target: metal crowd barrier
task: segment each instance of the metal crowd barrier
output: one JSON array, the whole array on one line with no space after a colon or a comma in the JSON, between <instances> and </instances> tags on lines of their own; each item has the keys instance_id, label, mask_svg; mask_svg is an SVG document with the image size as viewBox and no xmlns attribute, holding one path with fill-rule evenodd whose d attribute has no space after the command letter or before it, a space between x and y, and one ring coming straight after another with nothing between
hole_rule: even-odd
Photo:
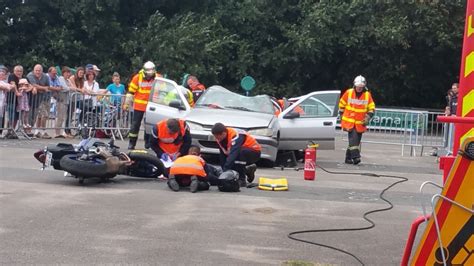
<instances>
[{"instance_id":1,"label":"metal crowd barrier","mask_svg":"<svg viewBox=\"0 0 474 266\"><path fill-rule=\"evenodd\" d=\"M15 109L16 103L16 96L14 92L0 91L0 135L11 135L16 136L14 123L15 119L16 107Z\"/></svg>"},{"instance_id":2,"label":"metal crowd barrier","mask_svg":"<svg viewBox=\"0 0 474 266\"><path fill-rule=\"evenodd\" d=\"M23 137L28 139L32 138L37 130L41 131L47 129L51 137L59 134L63 131L73 136L79 136L84 128L93 128L95 133L100 133L106 137L118 138L122 139L127 136L131 124L133 112L123 111L119 102L123 102L123 95L103 94L87 95L66 92L56 93L39 93L34 95L30 92L23 96L19 97L13 92L4 93L3 106L0 98L0 135L16 138ZM362 143L372 143L392 145L400 145L403 157L406 147L410 148L410 155L415 156L419 148L421 156L426 147L434 148L439 156L449 152L452 142L452 126L447 125L437 122L436 117L445 113L439 112L419 111L398 109L378 108L368 127L368 131L363 135ZM347 141L347 135L342 133L342 138Z\"/></svg>"},{"instance_id":3,"label":"metal crowd barrier","mask_svg":"<svg viewBox=\"0 0 474 266\"><path fill-rule=\"evenodd\" d=\"M80 134L81 129L86 127L101 131L105 136L114 138L118 137L123 140L123 138L127 136L130 127L132 112L124 111L122 110L121 105L124 96L111 94L102 95L102 94L85 95L78 93L72 93L68 107L67 114L68 127L73 129L73 135ZM121 100L114 101L114 97Z\"/></svg>"},{"instance_id":4,"label":"metal crowd barrier","mask_svg":"<svg viewBox=\"0 0 474 266\"><path fill-rule=\"evenodd\" d=\"M401 147L401 154L404 155L406 148L410 148L410 156L416 156L418 148L420 152L421 157L426 147L430 147L436 149L445 149L449 143L447 135L449 133L447 128L442 124L436 121L437 115L445 115L441 112L434 112L414 110L395 109L383 108L377 108L373 118L368 126L368 131L362 136L362 143L370 143L390 145L397 145ZM347 135L342 133L342 138L347 141Z\"/></svg>"},{"instance_id":5,"label":"metal crowd barrier","mask_svg":"<svg viewBox=\"0 0 474 266\"><path fill-rule=\"evenodd\" d=\"M23 137L29 139L36 137L41 137L46 138L58 135L62 135L62 131L73 136L79 136L83 128L94 129L91 131L97 134L101 133L105 137L119 138L123 140L127 135L130 128L131 118L133 112L123 111L121 107L121 102L123 102L123 95L107 94L102 94L84 95L80 93L59 92L41 93L33 94L29 92L21 96L17 96L14 92L7 92L2 106L0 101L0 134L7 138L14 138ZM43 136L46 131L47 137Z\"/></svg>"}]
</instances>

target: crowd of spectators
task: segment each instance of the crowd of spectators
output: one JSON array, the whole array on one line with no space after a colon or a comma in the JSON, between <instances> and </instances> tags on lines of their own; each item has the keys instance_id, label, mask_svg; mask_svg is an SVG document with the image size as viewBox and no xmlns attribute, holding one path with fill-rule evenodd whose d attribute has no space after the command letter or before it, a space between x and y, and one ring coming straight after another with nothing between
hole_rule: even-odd
<instances>
[{"instance_id":1,"label":"crowd of spectators","mask_svg":"<svg viewBox=\"0 0 474 266\"><path fill-rule=\"evenodd\" d=\"M55 138L65 138L72 137L70 127L71 114L82 113L87 110L95 110L105 103L121 108L122 97L125 93L125 86L120 83L120 76L117 72L113 73L110 85L102 87L98 82L97 78L101 71L96 65L88 64L84 67L69 68L65 65L61 68L54 66L49 67L45 73L41 64L35 64L29 73L25 74L23 66L17 65L10 69L4 65L0 65L0 137L10 139L18 138L17 132L21 132L31 137L49 139L53 137L48 134L47 128L54 128ZM47 121L54 121L54 126L47 126Z\"/></svg>"}]
</instances>

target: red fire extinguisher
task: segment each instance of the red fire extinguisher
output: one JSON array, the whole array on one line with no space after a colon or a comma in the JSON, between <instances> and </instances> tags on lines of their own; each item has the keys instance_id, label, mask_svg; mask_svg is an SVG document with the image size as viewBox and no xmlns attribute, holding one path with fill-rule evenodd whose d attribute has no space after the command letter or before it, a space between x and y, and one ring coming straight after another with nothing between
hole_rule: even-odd
<instances>
[{"instance_id":1,"label":"red fire extinguisher","mask_svg":"<svg viewBox=\"0 0 474 266\"><path fill-rule=\"evenodd\" d=\"M319 145L314 143L309 145L308 146L305 150L304 165L304 179L307 180L315 180L316 172L315 168L316 164L316 150Z\"/></svg>"}]
</instances>

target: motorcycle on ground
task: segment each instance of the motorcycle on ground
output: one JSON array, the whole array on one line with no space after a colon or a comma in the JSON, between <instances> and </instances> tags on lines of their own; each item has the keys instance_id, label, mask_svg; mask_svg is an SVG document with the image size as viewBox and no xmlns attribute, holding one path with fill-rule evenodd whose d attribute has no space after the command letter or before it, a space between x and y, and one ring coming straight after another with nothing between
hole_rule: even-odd
<instances>
[{"instance_id":1,"label":"motorcycle on ground","mask_svg":"<svg viewBox=\"0 0 474 266\"><path fill-rule=\"evenodd\" d=\"M114 145L113 139L106 143L102 142L100 139L92 138L89 133L87 138L85 138L77 145L67 143L49 144L44 149L34 153L34 157L43 165L42 170L52 166L56 170L61 170L66 172L78 179L79 183L83 184L85 179L92 178L99 178L101 182L106 182L117 175L126 175L135 177L150 178L156 178L163 174L165 170L163 163L156 155L146 150L134 150L126 152L121 152L119 147Z\"/></svg>"}]
</instances>

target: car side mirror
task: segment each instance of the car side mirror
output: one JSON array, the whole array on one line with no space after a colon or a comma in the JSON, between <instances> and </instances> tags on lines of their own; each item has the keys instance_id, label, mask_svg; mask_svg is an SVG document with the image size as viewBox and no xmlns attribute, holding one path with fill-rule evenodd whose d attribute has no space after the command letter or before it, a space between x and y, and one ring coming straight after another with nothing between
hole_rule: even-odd
<instances>
[{"instance_id":1,"label":"car side mirror","mask_svg":"<svg viewBox=\"0 0 474 266\"><path fill-rule=\"evenodd\" d=\"M297 112L294 111L290 112L284 115L283 118L286 119L290 119L299 118L300 116L301 115Z\"/></svg>"},{"instance_id":2,"label":"car side mirror","mask_svg":"<svg viewBox=\"0 0 474 266\"><path fill-rule=\"evenodd\" d=\"M181 102L177 100L172 100L169 104L170 107L177 108L177 109L182 111L186 110L185 106L181 104Z\"/></svg>"}]
</instances>

